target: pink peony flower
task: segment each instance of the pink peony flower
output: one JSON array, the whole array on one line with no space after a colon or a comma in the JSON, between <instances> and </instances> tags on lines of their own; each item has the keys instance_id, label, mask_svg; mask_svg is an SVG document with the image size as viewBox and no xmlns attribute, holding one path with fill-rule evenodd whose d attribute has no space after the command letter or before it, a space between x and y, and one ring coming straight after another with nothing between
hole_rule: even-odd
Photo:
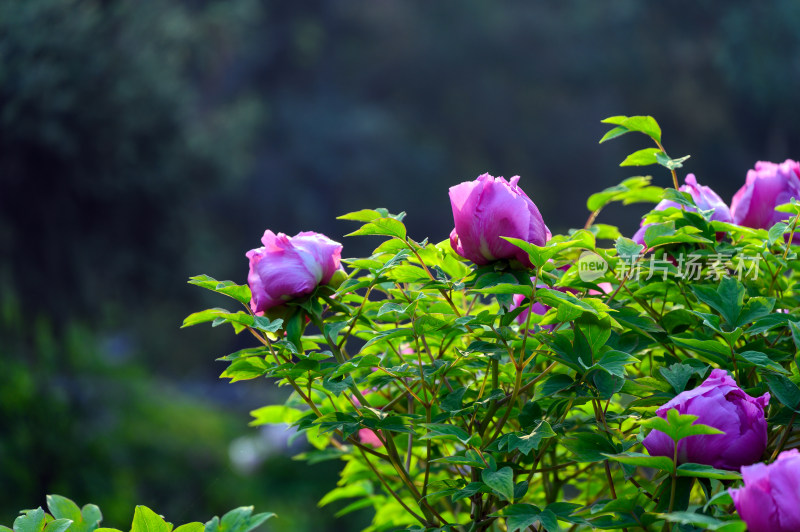
<instances>
[{"instance_id":1,"label":"pink peony flower","mask_svg":"<svg viewBox=\"0 0 800 532\"><path fill-rule=\"evenodd\" d=\"M737 470L742 466L752 464L760 459L767 445L767 424L763 412L769 401L769 392L758 398L753 398L740 389L734 380L723 369L715 369L701 385L692 390L684 391L656 411L657 416L666 419L669 409L677 409L679 413L699 416L695 423L715 427L725 433L721 434L688 436L678 443L678 463L689 462L703 464L727 470ZM642 442L651 455L673 457L674 443L670 437L658 430L652 430Z\"/></svg>"},{"instance_id":2,"label":"pink peony flower","mask_svg":"<svg viewBox=\"0 0 800 532\"><path fill-rule=\"evenodd\" d=\"M788 159L780 164L761 161L757 162L754 169L748 171L745 185L741 187L733 197L731 208L734 223L747 227L768 229L778 222L790 218L790 214L774 210L776 206L784 203L788 203L792 197L800 199L800 163Z\"/></svg>"},{"instance_id":3,"label":"pink peony flower","mask_svg":"<svg viewBox=\"0 0 800 532\"><path fill-rule=\"evenodd\" d=\"M450 236L452 248L461 256L479 265L484 265L500 259L515 259L528 267L532 267L527 253L502 238L503 236L521 239L542 247L551 236L535 204L518 185L519 176L512 177L509 183L502 177L495 178L487 173L480 176L475 181L467 182L451 187L449 192L455 225Z\"/></svg>"},{"instance_id":4,"label":"pink peony flower","mask_svg":"<svg viewBox=\"0 0 800 532\"><path fill-rule=\"evenodd\" d=\"M750 532L796 532L800 530L800 454L796 448L780 453L776 461L769 465L759 463L749 466L742 467L743 487L729 490L737 511L746 523Z\"/></svg>"},{"instance_id":5,"label":"pink peony flower","mask_svg":"<svg viewBox=\"0 0 800 532\"><path fill-rule=\"evenodd\" d=\"M254 314L261 315L266 310L284 303L290 300L310 293L319 285L328 284L336 271L342 270L340 261L342 245L323 235L313 232L301 232L291 238L282 233L276 235L268 229L262 238L263 247L250 250L246 255L250 262L248 281L252 295L250 306Z\"/></svg>"}]
</instances>

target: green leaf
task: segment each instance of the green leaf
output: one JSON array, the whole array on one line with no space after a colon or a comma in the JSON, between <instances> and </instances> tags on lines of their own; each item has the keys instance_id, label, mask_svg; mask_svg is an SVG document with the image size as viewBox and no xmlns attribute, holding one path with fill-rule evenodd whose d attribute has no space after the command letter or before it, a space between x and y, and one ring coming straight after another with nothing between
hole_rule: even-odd
<instances>
[{"instance_id":1,"label":"green leaf","mask_svg":"<svg viewBox=\"0 0 800 532\"><path fill-rule=\"evenodd\" d=\"M789 321L788 324L791 331L796 350L795 360L795 364L800 371L800 324L793 321ZM785 316L782 313L781 316Z\"/></svg>"},{"instance_id":2,"label":"green leaf","mask_svg":"<svg viewBox=\"0 0 800 532\"><path fill-rule=\"evenodd\" d=\"M555 437L556 435L547 421L541 420L534 429L530 433L518 432L503 435L497 441L497 447L500 451L505 447L509 453L518 450L524 455L528 455L533 450L538 449L542 439Z\"/></svg>"},{"instance_id":3,"label":"green leaf","mask_svg":"<svg viewBox=\"0 0 800 532\"><path fill-rule=\"evenodd\" d=\"M253 328L265 332L274 333L280 330L283 325L283 319L279 319L271 320L263 316L254 316L253 321Z\"/></svg>"},{"instance_id":4,"label":"green leaf","mask_svg":"<svg viewBox=\"0 0 800 532\"><path fill-rule=\"evenodd\" d=\"M559 308L563 306L582 312L588 312L602 318L607 316L609 307L597 299L593 298L580 299L569 293L565 293L547 288L538 288L536 294L535 298L545 305Z\"/></svg>"},{"instance_id":5,"label":"green leaf","mask_svg":"<svg viewBox=\"0 0 800 532\"><path fill-rule=\"evenodd\" d=\"M536 245L521 239L509 237L501 237L514 245L527 252L532 264L537 267L541 267L563 250L573 248L581 248L592 249L586 242L579 240L572 240L564 242L560 242L552 241L544 246L536 246Z\"/></svg>"},{"instance_id":6,"label":"green leaf","mask_svg":"<svg viewBox=\"0 0 800 532\"><path fill-rule=\"evenodd\" d=\"M205 527L203 523L197 522L191 522L193 523L188 523L180 526L176 528L173 532L204 532Z\"/></svg>"},{"instance_id":7,"label":"green leaf","mask_svg":"<svg viewBox=\"0 0 800 532\"><path fill-rule=\"evenodd\" d=\"M470 439L470 435L465 430L453 425L448 424L428 423L422 423L421 426L427 429L427 433L420 438L424 440L429 439L443 439L447 440L458 441L466 445Z\"/></svg>"},{"instance_id":8,"label":"green leaf","mask_svg":"<svg viewBox=\"0 0 800 532\"><path fill-rule=\"evenodd\" d=\"M220 519L216 517L206 523L205 528L205 532L249 532L261 524L268 519L276 515L273 513L263 513L251 515L254 508L251 506L237 508L228 512Z\"/></svg>"},{"instance_id":9,"label":"green leaf","mask_svg":"<svg viewBox=\"0 0 800 532\"><path fill-rule=\"evenodd\" d=\"M794 382L781 375L767 375L763 377L773 395L783 404L796 412L800 412L800 390Z\"/></svg>"},{"instance_id":10,"label":"green leaf","mask_svg":"<svg viewBox=\"0 0 800 532\"><path fill-rule=\"evenodd\" d=\"M469 497L479 492L490 492L489 488L482 482L472 482L468 484L468 485L454 493L452 497L452 501L454 502L464 498Z\"/></svg>"},{"instance_id":11,"label":"green leaf","mask_svg":"<svg viewBox=\"0 0 800 532\"><path fill-rule=\"evenodd\" d=\"M504 467L496 471L491 471L486 469L482 471L482 481L488 486L498 495L504 500L509 501L513 501L514 495L514 489L513 472L510 467Z\"/></svg>"},{"instance_id":12,"label":"green leaf","mask_svg":"<svg viewBox=\"0 0 800 532\"><path fill-rule=\"evenodd\" d=\"M65 532L69 528L73 521L69 519L54 519L46 524L43 532Z\"/></svg>"},{"instance_id":13,"label":"green leaf","mask_svg":"<svg viewBox=\"0 0 800 532\"><path fill-rule=\"evenodd\" d=\"M508 532L523 531L538 522L541 511L539 507L529 504L522 503L520 504L513 504L508 506L502 510L502 516L506 517L506 524Z\"/></svg>"},{"instance_id":14,"label":"green leaf","mask_svg":"<svg viewBox=\"0 0 800 532\"><path fill-rule=\"evenodd\" d=\"M658 369L662 375L670 384L677 394L683 392L688 382L698 369L686 364L676 363L666 368L662 367Z\"/></svg>"},{"instance_id":15,"label":"green leaf","mask_svg":"<svg viewBox=\"0 0 800 532\"><path fill-rule=\"evenodd\" d=\"M207 275L192 276L187 283L199 286L206 289L223 294L236 300L245 305L249 304L251 297L249 286L245 285L239 285L231 281L219 281Z\"/></svg>"},{"instance_id":16,"label":"green leaf","mask_svg":"<svg viewBox=\"0 0 800 532\"><path fill-rule=\"evenodd\" d=\"M286 423L291 424L303 417L304 413L303 411L283 405L269 405L257 409L250 412L250 415L255 419L250 422L250 426L257 426L267 424L279 424Z\"/></svg>"},{"instance_id":17,"label":"green leaf","mask_svg":"<svg viewBox=\"0 0 800 532\"><path fill-rule=\"evenodd\" d=\"M718 506L726 506L734 504L732 498L727 490L723 490L708 499L702 510L706 511L708 507L713 505Z\"/></svg>"},{"instance_id":18,"label":"green leaf","mask_svg":"<svg viewBox=\"0 0 800 532\"><path fill-rule=\"evenodd\" d=\"M731 356L729 347L717 340L707 340L697 339L686 333L682 333L677 335L670 335L672 342L681 347L690 349L694 351L698 354L711 361L716 365L724 367L728 365Z\"/></svg>"},{"instance_id":19,"label":"green leaf","mask_svg":"<svg viewBox=\"0 0 800 532\"><path fill-rule=\"evenodd\" d=\"M644 246L636 243L632 240L621 236L616 242L615 247L620 258L629 262L637 259L644 248Z\"/></svg>"},{"instance_id":20,"label":"green leaf","mask_svg":"<svg viewBox=\"0 0 800 532\"><path fill-rule=\"evenodd\" d=\"M131 532L170 532L172 527L167 523L157 514L145 506L137 505L135 509Z\"/></svg>"},{"instance_id":21,"label":"green leaf","mask_svg":"<svg viewBox=\"0 0 800 532\"><path fill-rule=\"evenodd\" d=\"M223 308L212 308L191 314L184 319L181 327L183 328L210 321L213 321L222 316L231 314L231 312Z\"/></svg>"},{"instance_id":22,"label":"green leaf","mask_svg":"<svg viewBox=\"0 0 800 532\"><path fill-rule=\"evenodd\" d=\"M727 324L734 328L738 327L738 318L743 306L743 303L746 292L744 286L735 279L731 277L726 277L721 280L719 285L715 290L713 287L697 284L690 287L695 294L697 298L719 312Z\"/></svg>"},{"instance_id":23,"label":"green leaf","mask_svg":"<svg viewBox=\"0 0 800 532\"><path fill-rule=\"evenodd\" d=\"M617 453L618 451L610 441L604 436L599 434L585 432L587 433L576 433L571 437L560 441L569 451L573 453L579 462L599 462L605 460L609 454L612 455Z\"/></svg>"},{"instance_id":24,"label":"green leaf","mask_svg":"<svg viewBox=\"0 0 800 532\"><path fill-rule=\"evenodd\" d=\"M682 167L685 161L690 158L690 155L685 156L677 159L672 159L668 157L665 153L661 152L656 155L657 163L665 167L670 170L674 170Z\"/></svg>"},{"instance_id":25,"label":"green leaf","mask_svg":"<svg viewBox=\"0 0 800 532\"><path fill-rule=\"evenodd\" d=\"M16 518L13 524L13 530L16 532L41 532L45 526L46 520L46 515L43 509L41 507L34 510L28 511L24 514Z\"/></svg>"},{"instance_id":26,"label":"green leaf","mask_svg":"<svg viewBox=\"0 0 800 532\"><path fill-rule=\"evenodd\" d=\"M232 362L224 372L220 376L220 378L230 378L232 383L244 380L248 380L260 377L268 371L268 366L262 357L249 357L248 358L238 359Z\"/></svg>"},{"instance_id":27,"label":"green leaf","mask_svg":"<svg viewBox=\"0 0 800 532\"><path fill-rule=\"evenodd\" d=\"M663 154L663 152L657 148L646 148L637 151L627 156L625 160L620 165L621 167L634 166L645 166L655 164L657 164L657 154Z\"/></svg>"},{"instance_id":28,"label":"green leaf","mask_svg":"<svg viewBox=\"0 0 800 532\"><path fill-rule=\"evenodd\" d=\"M68 498L57 495L47 495L46 500L48 508L53 517L57 519L69 519L73 521L78 521L82 520L82 516L80 508L72 501Z\"/></svg>"},{"instance_id":29,"label":"green leaf","mask_svg":"<svg viewBox=\"0 0 800 532\"><path fill-rule=\"evenodd\" d=\"M684 438L695 435L703 435L724 434L724 432L711 426L700 424L693 424L699 417L694 415L681 415L676 408L672 408L667 411L667 418L654 417L641 423L643 427L661 431L677 442Z\"/></svg>"},{"instance_id":30,"label":"green leaf","mask_svg":"<svg viewBox=\"0 0 800 532\"><path fill-rule=\"evenodd\" d=\"M707 515L685 511L680 511L671 513L655 514L660 518L664 519L669 522L693 526L709 530L719 530L725 527L725 532L732 532L736 531L743 532L747 529L745 523L740 521L723 521Z\"/></svg>"},{"instance_id":31,"label":"green leaf","mask_svg":"<svg viewBox=\"0 0 800 532\"><path fill-rule=\"evenodd\" d=\"M640 132L650 137L660 144L661 138L661 129L656 120L651 116L613 116L603 120L600 122L619 126L613 129L603 137L600 142L614 138L630 131ZM623 129L626 131L617 132L618 129Z\"/></svg>"},{"instance_id":32,"label":"green leaf","mask_svg":"<svg viewBox=\"0 0 800 532\"><path fill-rule=\"evenodd\" d=\"M738 480L742 478L740 472L717 469L707 465L691 463L685 463L678 466L677 471L677 476L683 476L715 479L724 480Z\"/></svg>"},{"instance_id":33,"label":"green leaf","mask_svg":"<svg viewBox=\"0 0 800 532\"><path fill-rule=\"evenodd\" d=\"M594 366L598 367L610 374L619 377L625 377L626 373L625 366L639 362L639 359L627 353L620 351L611 350L604 353Z\"/></svg>"},{"instance_id":34,"label":"green leaf","mask_svg":"<svg viewBox=\"0 0 800 532\"><path fill-rule=\"evenodd\" d=\"M768 238L769 246L772 246L777 240L782 239L784 234L788 231L789 225L783 222L778 222L769 229L768 234Z\"/></svg>"},{"instance_id":35,"label":"green leaf","mask_svg":"<svg viewBox=\"0 0 800 532\"><path fill-rule=\"evenodd\" d=\"M377 235L395 237L404 240L406 237L406 228L402 222L394 218L377 218L364 225L357 230L344 236Z\"/></svg>"},{"instance_id":36,"label":"green leaf","mask_svg":"<svg viewBox=\"0 0 800 532\"><path fill-rule=\"evenodd\" d=\"M644 202L657 203L661 200L661 196L663 191L660 187L650 186L651 177L647 176L638 176L626 179L621 183L612 187L607 188L600 192L591 195L587 201L587 208L591 211L598 211L610 203L616 201L620 201L625 205L638 202Z\"/></svg>"},{"instance_id":37,"label":"green leaf","mask_svg":"<svg viewBox=\"0 0 800 532\"><path fill-rule=\"evenodd\" d=\"M652 468L666 471L670 473L674 472L674 466L673 462L670 458L662 456L651 456L640 453L632 452L628 452L620 454L605 454L607 459L634 466L639 466Z\"/></svg>"},{"instance_id":38,"label":"green leaf","mask_svg":"<svg viewBox=\"0 0 800 532\"><path fill-rule=\"evenodd\" d=\"M745 362L749 365L771 370L779 373L790 374L784 367L772 360L764 353L756 351L746 351L737 354L737 359L746 361Z\"/></svg>"},{"instance_id":39,"label":"green leaf","mask_svg":"<svg viewBox=\"0 0 800 532\"><path fill-rule=\"evenodd\" d=\"M381 213L376 210L370 209L363 209L361 210L345 214L337 217L336 219L345 220L350 220L364 222L370 222L377 218L383 217Z\"/></svg>"}]
</instances>

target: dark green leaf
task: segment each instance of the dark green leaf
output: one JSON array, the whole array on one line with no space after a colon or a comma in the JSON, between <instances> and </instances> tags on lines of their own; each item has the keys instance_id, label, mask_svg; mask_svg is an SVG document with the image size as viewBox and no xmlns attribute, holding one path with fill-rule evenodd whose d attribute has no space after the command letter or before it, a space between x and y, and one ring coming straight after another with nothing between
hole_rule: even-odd
<instances>
[{"instance_id":1,"label":"dark green leaf","mask_svg":"<svg viewBox=\"0 0 800 532\"><path fill-rule=\"evenodd\" d=\"M800 412L800 390L794 382L781 375L770 374L763 377L773 395L783 404L793 410Z\"/></svg>"},{"instance_id":2,"label":"dark green leaf","mask_svg":"<svg viewBox=\"0 0 800 532\"><path fill-rule=\"evenodd\" d=\"M482 471L482 481L488 486L498 495L504 500L508 501L512 501L514 497L514 487L513 472L510 467L504 467L496 471L486 469Z\"/></svg>"}]
</instances>

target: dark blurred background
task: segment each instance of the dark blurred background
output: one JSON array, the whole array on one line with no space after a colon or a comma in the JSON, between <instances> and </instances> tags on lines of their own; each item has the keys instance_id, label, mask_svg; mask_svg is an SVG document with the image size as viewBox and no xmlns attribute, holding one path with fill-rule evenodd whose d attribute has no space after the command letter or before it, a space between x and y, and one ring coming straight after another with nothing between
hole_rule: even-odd
<instances>
[{"instance_id":1,"label":"dark blurred background","mask_svg":"<svg viewBox=\"0 0 800 532\"><path fill-rule=\"evenodd\" d=\"M265 228L290 233L317 230L345 243L345 257L370 252L375 241L343 238L354 226L333 218L348 211L379 206L406 212L412 237L445 240L452 226L447 188L485 172L509 177L517 173L554 233L584 225L587 196L638 172L617 166L627 153L648 146L643 135L597 145L606 128L599 120L612 115L652 114L661 123L666 150L673 156L693 155L684 168L729 201L755 161L800 158L800 3L795 0L558 1L392 0L333 1L201 0L0 0L0 523L10 524L17 510L43 504L46 492L102 505L108 526L127 527L136 503L148 504L175 522L203 519L243 504L281 514L266 530L355 530L371 518L367 511L334 523L331 515L346 502L316 510L316 501L335 481L339 463L306 464L289 458L302 450L302 437L287 451L284 432L247 428L249 410L279 399L281 392L267 381L231 384L216 379L225 366L213 359L251 343L219 328L178 329L185 314L227 302L185 282L197 273L244 283L247 273L246 250L257 246ZM646 206L636 205L605 211L599 219L633 233ZM668 173L648 167L658 185L670 185Z\"/></svg>"}]
</instances>

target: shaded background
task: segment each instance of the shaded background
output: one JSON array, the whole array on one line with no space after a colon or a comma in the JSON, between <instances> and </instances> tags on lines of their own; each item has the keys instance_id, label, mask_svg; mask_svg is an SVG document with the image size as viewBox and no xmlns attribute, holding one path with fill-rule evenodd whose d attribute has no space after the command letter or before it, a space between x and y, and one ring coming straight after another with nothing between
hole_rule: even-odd
<instances>
[{"instance_id":1,"label":"shaded background","mask_svg":"<svg viewBox=\"0 0 800 532\"><path fill-rule=\"evenodd\" d=\"M175 522L203 520L242 504L281 514L265 530L355 530L369 521L368 511L334 522L331 516L344 502L317 511L316 502L335 481L339 463L306 464L288 458L302 450L302 437L287 451L286 432L248 429L249 411L281 396L269 381L231 384L216 379L225 366L213 359L251 343L224 329L178 329L185 314L223 302L184 281L199 272L244 283L248 270L244 252L256 246L265 228L288 233L314 229L345 243L345 257L371 252L374 242L342 238L353 226L333 219L347 211L379 206L408 213L407 224L414 239L445 240L452 226L447 187L485 173L517 175L554 233L584 225L587 196L637 173L617 166L627 152L646 147L645 138L630 136L599 146L605 116L649 114L659 119L670 156L693 155L684 168L729 201L756 160L800 158L800 4L795 0L684 0L655 3L636 0L508 1L441 0L428 1L107 0L0 0L0 523L10 524L17 510L43 504L46 492L102 505L108 526L127 527L136 503L147 504ZM632 234L646 205L604 211L599 219ZM661 186L670 184L668 173L648 168Z\"/></svg>"}]
</instances>

